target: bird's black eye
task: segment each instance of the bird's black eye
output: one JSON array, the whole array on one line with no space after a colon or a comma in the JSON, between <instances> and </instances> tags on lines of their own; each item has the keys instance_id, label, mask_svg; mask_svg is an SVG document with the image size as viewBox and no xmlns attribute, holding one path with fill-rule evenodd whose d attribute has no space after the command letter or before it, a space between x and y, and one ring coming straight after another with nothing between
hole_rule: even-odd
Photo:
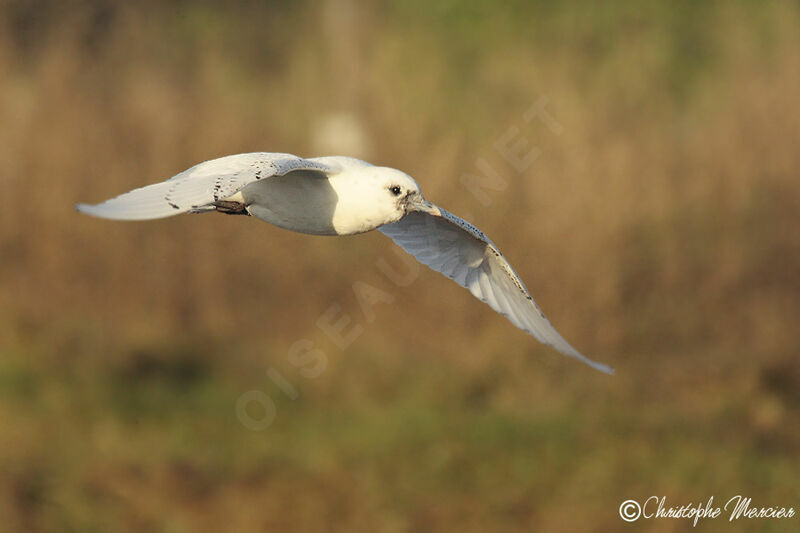
<instances>
[{"instance_id":1,"label":"bird's black eye","mask_svg":"<svg viewBox=\"0 0 800 533\"><path fill-rule=\"evenodd\" d=\"M389 189L391 193L395 196L399 196L401 193L401 188L398 186L391 186Z\"/></svg>"}]
</instances>

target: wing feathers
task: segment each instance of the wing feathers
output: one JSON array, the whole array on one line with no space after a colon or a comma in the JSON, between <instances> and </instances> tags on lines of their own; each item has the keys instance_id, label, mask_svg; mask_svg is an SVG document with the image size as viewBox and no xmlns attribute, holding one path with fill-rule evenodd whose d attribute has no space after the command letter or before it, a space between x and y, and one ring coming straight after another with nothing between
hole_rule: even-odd
<instances>
[{"instance_id":1,"label":"wing feathers","mask_svg":"<svg viewBox=\"0 0 800 533\"><path fill-rule=\"evenodd\" d=\"M136 189L96 205L77 204L77 210L88 215L117 220L144 220L162 218L189 212L201 212L209 210L214 202L231 196L250 183L265 178L284 175L295 170L308 170L329 173L337 169L329 163L309 160L288 154L272 153L251 153L228 156L201 163L165 181Z\"/></svg>"},{"instance_id":2,"label":"wing feathers","mask_svg":"<svg viewBox=\"0 0 800 533\"><path fill-rule=\"evenodd\" d=\"M403 249L434 270L441 272L469 290L475 297L488 304L491 308L505 316L516 326L564 354L578 359L603 372L614 373L612 368L586 358L567 343L544 316L515 272L493 244L481 231L465 221L440 208L442 217L419 212L410 213L398 222L380 227L380 231L388 236Z\"/></svg>"}]
</instances>

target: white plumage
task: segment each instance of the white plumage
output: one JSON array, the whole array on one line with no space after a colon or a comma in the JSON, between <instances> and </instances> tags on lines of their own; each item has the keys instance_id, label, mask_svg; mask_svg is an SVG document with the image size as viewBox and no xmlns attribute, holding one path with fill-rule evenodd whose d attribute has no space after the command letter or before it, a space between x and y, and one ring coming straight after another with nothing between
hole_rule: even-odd
<instances>
[{"instance_id":1,"label":"white plumage","mask_svg":"<svg viewBox=\"0 0 800 533\"><path fill-rule=\"evenodd\" d=\"M249 153L223 157L198 164L163 182L139 188L96 205L79 204L76 208L83 213L103 218L122 220L140 220L157 219L188 212L215 210L212 203L234 195L246 186L261 179L284 175L295 170L307 170L333 173L334 168L289 154L271 153Z\"/></svg>"},{"instance_id":2,"label":"white plumage","mask_svg":"<svg viewBox=\"0 0 800 533\"><path fill-rule=\"evenodd\" d=\"M377 229L424 264L454 280L517 326L542 342L603 372L612 373L612 368L588 359L566 342L550 323L530 295L522 281L489 238L474 226L424 199L417 184L410 176L396 169L375 166L360 160L338 156L304 159L290 154L268 153L251 153L228 156L201 163L163 182L139 188L96 205L78 204L77 210L97 217L121 220L142 220L162 218L184 213L219 212L250 215L292 231L322 235L349 235Z\"/></svg>"}]
</instances>

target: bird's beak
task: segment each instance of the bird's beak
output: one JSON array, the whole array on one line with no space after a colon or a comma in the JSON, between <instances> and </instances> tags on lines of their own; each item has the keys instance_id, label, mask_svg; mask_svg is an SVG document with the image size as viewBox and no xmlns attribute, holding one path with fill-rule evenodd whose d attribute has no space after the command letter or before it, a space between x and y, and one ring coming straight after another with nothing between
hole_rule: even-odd
<instances>
[{"instance_id":1,"label":"bird's beak","mask_svg":"<svg viewBox=\"0 0 800 533\"><path fill-rule=\"evenodd\" d=\"M441 211L437 206L425 199L420 194L415 194L409 199L408 206L408 211L417 211L436 216L441 216Z\"/></svg>"}]
</instances>

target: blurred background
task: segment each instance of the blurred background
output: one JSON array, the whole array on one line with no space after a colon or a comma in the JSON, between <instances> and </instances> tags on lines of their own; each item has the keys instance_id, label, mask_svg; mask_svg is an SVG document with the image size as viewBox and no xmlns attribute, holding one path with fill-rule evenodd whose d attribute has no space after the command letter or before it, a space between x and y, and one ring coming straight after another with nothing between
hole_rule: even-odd
<instances>
[{"instance_id":1,"label":"blurred background","mask_svg":"<svg viewBox=\"0 0 800 533\"><path fill-rule=\"evenodd\" d=\"M620 528L619 503L661 494L674 506L747 495L758 505L800 506L800 335L800 102L800 6L795 2L532 2L322 1L281 2L0 0L0 174L4 207L0 212L0 511L2 531L528 531L606 531ZM95 202L167 177L206 159L247 151L281 151L306 156L340 153L403 169L419 181L428 198L481 227L504 252L558 330L579 350L618 369L611 378L543 347L439 274L422 268L407 288L394 285L377 264L382 260L402 273L407 265L380 233L337 239L296 235L244 217L190 216L144 223L115 223L77 215L74 202ZM360 333L342 349L316 323L330 310ZM390 296L366 315L352 289L360 281ZM649 520L636 526L653 531L689 531L690 520ZM315 350L315 373L289 351L302 338ZM793 522L739 521L738 530L787 530ZM532 159L516 167L501 147L517 142ZM727 531L732 525L721 519L703 521L706 531ZM242 420L266 421L256 431ZM530 118L537 102L548 112Z\"/></svg>"}]
</instances>

